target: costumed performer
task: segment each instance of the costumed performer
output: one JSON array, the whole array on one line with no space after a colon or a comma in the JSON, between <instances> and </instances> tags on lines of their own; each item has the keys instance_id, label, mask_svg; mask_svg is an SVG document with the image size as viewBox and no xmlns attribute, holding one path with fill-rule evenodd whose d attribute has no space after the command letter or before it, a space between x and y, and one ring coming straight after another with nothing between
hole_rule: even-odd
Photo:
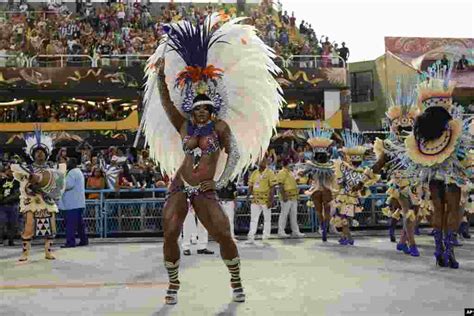
<instances>
[{"instance_id":1,"label":"costumed performer","mask_svg":"<svg viewBox=\"0 0 474 316\"><path fill-rule=\"evenodd\" d=\"M379 174L383 167L386 171L389 179L387 194L389 207L384 209L384 213L390 220L390 237L391 241L395 241L395 227L401 216L403 216L403 227L401 233L399 242L396 249L412 256L419 256L419 252L415 241L415 229L417 214L418 199L415 191L417 186L413 181L407 170L411 161L407 156L404 141L412 130L416 117L420 114L417 105L417 92L415 83L411 83L409 79L402 80L398 78L395 102L390 96L390 106L386 114L390 124L390 134L388 139L383 140L376 138L374 145L374 150L377 160L376 164L372 167L373 172Z\"/></svg>"},{"instance_id":2,"label":"costumed performer","mask_svg":"<svg viewBox=\"0 0 474 316\"><path fill-rule=\"evenodd\" d=\"M470 150L467 157L468 158L463 161L463 165L466 170L469 182L465 189L462 193L461 202L462 206L461 210L462 214L461 213L462 219L459 228L459 233L463 238L468 239L472 238L469 232L470 222L470 218L474 212L474 150Z\"/></svg>"},{"instance_id":3,"label":"costumed performer","mask_svg":"<svg viewBox=\"0 0 474 316\"><path fill-rule=\"evenodd\" d=\"M166 304L176 304L180 284L178 276L180 253L178 241L183 222L187 214L189 200L198 218L220 247L220 253L231 275L231 285L234 302L244 302L245 296L240 276L240 261L238 251L231 234L229 220L219 204L216 191L223 188L262 156L268 146L279 118L279 112L283 104L282 91L274 76L281 70L275 64L273 51L257 36L254 26L238 24L246 18L240 18L225 22L222 15L212 14L205 19L204 24L195 26L185 20L167 27L167 34L148 63L145 101L144 124L145 134L152 158L159 162L162 170L174 175L164 209L164 258L169 277L169 286L165 299Z\"/></svg>"},{"instance_id":4,"label":"costumed performer","mask_svg":"<svg viewBox=\"0 0 474 316\"><path fill-rule=\"evenodd\" d=\"M356 213L362 212L362 208L360 204L359 198L367 195L367 193L361 194L361 190L367 191L368 187L374 184L379 180L380 176L374 174L370 168L362 168L361 166L364 160L368 148L363 146L363 138L361 134L355 133L345 129L342 133L344 144L342 151L344 160L339 159L335 161L335 173L339 189L334 201L334 208L332 212L333 216L331 220L335 227L340 228L342 232L339 242L342 245L353 245L354 241L351 235L349 225L352 220L354 225L358 223L353 219Z\"/></svg>"},{"instance_id":5,"label":"costumed performer","mask_svg":"<svg viewBox=\"0 0 474 316\"><path fill-rule=\"evenodd\" d=\"M45 258L49 260L55 259L51 249L53 240L56 233L56 213L58 213L57 203L61 197L65 187L66 164L59 164L57 169L52 169L46 164L53 148L53 141L51 137L42 133L39 129L35 129L35 135L26 138L26 151L33 162L31 165L23 164L15 164L11 166L13 173L15 179L20 182L20 211L24 217L24 229L22 235L22 254L18 261L27 261L28 259L31 246L31 241L34 236L45 238Z\"/></svg>"},{"instance_id":6,"label":"costumed performer","mask_svg":"<svg viewBox=\"0 0 474 316\"><path fill-rule=\"evenodd\" d=\"M452 104L452 94L456 83L450 80L453 63L447 68L437 61L421 79L418 85L418 103L424 112L415 121L413 133L405 139L405 143L408 156L413 162L410 166L412 175L416 176L422 185L428 185L434 209L432 221L436 250L434 254L438 266L456 269L460 266L455 257L454 251L455 235L460 223L460 204L462 188L467 185L467 176L461 162L466 158L466 150L472 142L472 136L468 131L468 122L463 122L459 110Z\"/></svg>"},{"instance_id":7,"label":"costumed performer","mask_svg":"<svg viewBox=\"0 0 474 316\"><path fill-rule=\"evenodd\" d=\"M323 243L327 241L327 234L331 217L331 202L335 193L337 193L338 187L336 180L334 169L334 164L330 159L330 155L329 148L333 142L330 137L334 134L332 129L324 129L319 127L307 132L308 139L307 142L311 147L313 152L313 159L304 163L295 165L298 168L304 167L303 175L309 174L311 178L311 186L309 190L304 193L311 198L317 216L321 231Z\"/></svg>"}]
</instances>

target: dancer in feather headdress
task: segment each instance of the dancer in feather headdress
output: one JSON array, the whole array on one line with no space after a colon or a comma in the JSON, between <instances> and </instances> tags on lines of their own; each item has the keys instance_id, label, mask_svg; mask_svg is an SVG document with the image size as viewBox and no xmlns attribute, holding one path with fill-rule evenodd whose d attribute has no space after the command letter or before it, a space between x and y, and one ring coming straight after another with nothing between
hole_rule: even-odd
<instances>
[{"instance_id":1,"label":"dancer in feather headdress","mask_svg":"<svg viewBox=\"0 0 474 316\"><path fill-rule=\"evenodd\" d=\"M460 111L452 104L452 93L456 84L450 80L451 71L453 67L452 62L448 69L439 62L428 69L427 73L418 85L418 101L424 112L414 122L414 131L405 141L408 156L413 162L410 167L412 174L417 176L421 183L429 186L430 196L433 203L434 210L432 222L436 247L435 256L437 265L457 269L459 265L454 254L455 233L459 226L460 202L462 189L466 187L468 180L462 162L466 157L467 150L472 144L473 137L469 132L469 122L463 122Z\"/></svg>"},{"instance_id":2,"label":"dancer in feather headdress","mask_svg":"<svg viewBox=\"0 0 474 316\"><path fill-rule=\"evenodd\" d=\"M245 298L240 277L240 261L238 251L231 235L229 221L219 204L216 191L238 176L241 172L260 158L268 146L273 132L276 126L283 101L281 89L274 77L280 70L273 62L274 53L257 36L254 26L237 24L245 18L234 19L224 24L218 13L207 17L203 25L195 26L186 21L170 25L166 36L148 63L145 102L144 124L146 140L150 147L151 156L160 163L161 168L173 177L164 211L164 257L169 276L169 287L165 300L167 304L176 304L180 283L178 277L180 251L177 241L188 210L187 199L191 203L200 221L219 244L221 255L230 272L234 301L243 302Z\"/></svg>"},{"instance_id":3,"label":"dancer in feather headdress","mask_svg":"<svg viewBox=\"0 0 474 316\"><path fill-rule=\"evenodd\" d=\"M53 141L51 137L42 133L38 128L33 136L26 138L26 152L33 161L33 164L12 165L13 174L16 180L20 182L20 211L24 217L24 228L22 236L23 251L19 261L27 261L31 245L31 241L34 236L45 237L45 258L50 260L55 259L51 251L52 241L55 237L56 229L55 214L59 212L56 202L60 199L65 188L65 183L64 179L66 171L66 164L59 164L58 169L52 169L47 166L46 162L50 155L53 148Z\"/></svg>"},{"instance_id":4,"label":"dancer in feather headdress","mask_svg":"<svg viewBox=\"0 0 474 316\"><path fill-rule=\"evenodd\" d=\"M474 212L474 150L470 150L466 158L463 162L463 166L465 167L469 180L470 180L464 191L463 189L461 201L463 213L462 219L459 228L459 233L463 238L468 239L472 238L469 232L470 222L470 218Z\"/></svg>"},{"instance_id":5,"label":"dancer in feather headdress","mask_svg":"<svg viewBox=\"0 0 474 316\"><path fill-rule=\"evenodd\" d=\"M319 127L307 132L308 139L307 142L312 148L314 156L312 161L307 161L303 164L297 164L296 168L303 168L303 173L311 176L312 181L311 188L304 193L311 197L319 222L323 241L327 242L327 236L330 220L331 203L334 193L336 193L338 188L334 171L334 164L330 159L329 149L333 142L331 138L334 130L324 129Z\"/></svg>"},{"instance_id":6,"label":"dancer in feather headdress","mask_svg":"<svg viewBox=\"0 0 474 316\"><path fill-rule=\"evenodd\" d=\"M368 149L363 146L363 139L362 135L347 130L342 132L342 136L344 141L344 146L342 150L344 156L344 160L339 159L335 161L335 173L339 187L339 190L334 202L335 206L333 213L333 217L331 221L335 226L342 229L341 239L338 241L342 245L353 245L354 241L351 235L349 226L350 222L354 217L356 213L360 213L363 209L360 205L359 197L366 196L361 194L361 190L366 190L370 186L374 184L379 180L380 176L374 175L371 169L361 167Z\"/></svg>"},{"instance_id":7,"label":"dancer in feather headdress","mask_svg":"<svg viewBox=\"0 0 474 316\"><path fill-rule=\"evenodd\" d=\"M397 85L397 93L395 102L390 97L390 105L386 115L389 120L390 126L390 138L383 140L377 138L374 144L374 151L377 157L377 161L373 168L374 173L380 173L383 167L386 169L389 178L387 194L389 207L384 209L384 214L390 218L390 238L394 243L395 237L394 233L395 227L401 216L403 216L403 227L397 249L413 256L419 256L419 252L415 241L415 227L417 215L417 209L418 199L414 191L416 188L407 171L410 164L410 160L407 156L404 140L412 130L414 122L419 113L417 106L417 95L415 87L415 83L406 78L403 81L399 79Z\"/></svg>"}]
</instances>

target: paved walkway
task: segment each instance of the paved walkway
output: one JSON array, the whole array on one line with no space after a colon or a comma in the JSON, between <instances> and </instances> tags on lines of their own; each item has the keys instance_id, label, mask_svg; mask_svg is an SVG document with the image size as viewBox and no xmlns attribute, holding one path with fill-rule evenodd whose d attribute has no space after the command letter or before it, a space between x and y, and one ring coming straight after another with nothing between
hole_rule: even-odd
<instances>
[{"instance_id":1,"label":"paved walkway","mask_svg":"<svg viewBox=\"0 0 474 316\"><path fill-rule=\"evenodd\" d=\"M229 277L226 268L219 258L217 244L210 243L209 248L216 251L216 256L194 255L182 258L180 278L182 285L177 306L169 308L162 304L167 282L166 272L163 266L162 243L131 240L127 243L93 241L90 246L70 249L55 249L56 261L43 260L43 248L39 243L33 247L31 261L25 264L16 262L21 250L0 246L0 315L242 315L464 315L465 307L474 307L474 241L465 241L463 247L455 249L461 265L460 270L442 269L434 265L432 237L423 236L418 238L422 257L414 258L395 252L394 245L385 237L375 236L358 238L354 247L338 246L335 238L324 244L319 239L309 238L302 240L271 240L265 243L259 242L254 246L238 243L242 259L242 273L248 300L243 304L230 303Z\"/></svg>"}]
</instances>

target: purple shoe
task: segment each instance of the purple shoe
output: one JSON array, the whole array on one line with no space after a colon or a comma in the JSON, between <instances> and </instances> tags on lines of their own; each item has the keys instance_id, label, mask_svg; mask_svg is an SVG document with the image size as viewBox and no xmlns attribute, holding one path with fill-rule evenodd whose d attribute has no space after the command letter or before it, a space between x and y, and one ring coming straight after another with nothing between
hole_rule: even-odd
<instances>
[{"instance_id":1,"label":"purple shoe","mask_svg":"<svg viewBox=\"0 0 474 316\"><path fill-rule=\"evenodd\" d=\"M408 246L406 244L398 243L396 248L398 251L402 251L406 254L410 254L410 252Z\"/></svg>"},{"instance_id":2,"label":"purple shoe","mask_svg":"<svg viewBox=\"0 0 474 316\"><path fill-rule=\"evenodd\" d=\"M409 254L414 257L416 257L420 256L420 254L418 250L416 245L413 245L409 247Z\"/></svg>"},{"instance_id":3,"label":"purple shoe","mask_svg":"<svg viewBox=\"0 0 474 316\"><path fill-rule=\"evenodd\" d=\"M458 235L455 233L453 233L452 241L451 241L453 246L458 247L462 246L464 245L460 243L458 239Z\"/></svg>"},{"instance_id":4,"label":"purple shoe","mask_svg":"<svg viewBox=\"0 0 474 316\"><path fill-rule=\"evenodd\" d=\"M343 238L339 239L339 241L338 241L340 245L347 245L347 239L345 237L341 237Z\"/></svg>"},{"instance_id":5,"label":"purple shoe","mask_svg":"<svg viewBox=\"0 0 474 316\"><path fill-rule=\"evenodd\" d=\"M459 268L459 264L456 259L454 253L453 241L455 240L454 232L450 231L448 231L446 235L444 240L445 246L445 251L443 255L445 260L445 261L449 267L453 269L457 269Z\"/></svg>"},{"instance_id":6,"label":"purple shoe","mask_svg":"<svg viewBox=\"0 0 474 316\"><path fill-rule=\"evenodd\" d=\"M448 259L450 258L445 258L444 253L444 247L442 237L442 232L439 230L435 229L433 230L434 234L435 244L436 250L434 254L436 261L436 265L442 267L447 267L448 265Z\"/></svg>"},{"instance_id":7,"label":"purple shoe","mask_svg":"<svg viewBox=\"0 0 474 316\"><path fill-rule=\"evenodd\" d=\"M322 234L322 241L325 242L327 241L327 223L324 221L321 226Z\"/></svg>"},{"instance_id":8,"label":"purple shoe","mask_svg":"<svg viewBox=\"0 0 474 316\"><path fill-rule=\"evenodd\" d=\"M346 241L346 245L352 245L350 246L354 245L354 240L352 239L350 239Z\"/></svg>"}]
</instances>

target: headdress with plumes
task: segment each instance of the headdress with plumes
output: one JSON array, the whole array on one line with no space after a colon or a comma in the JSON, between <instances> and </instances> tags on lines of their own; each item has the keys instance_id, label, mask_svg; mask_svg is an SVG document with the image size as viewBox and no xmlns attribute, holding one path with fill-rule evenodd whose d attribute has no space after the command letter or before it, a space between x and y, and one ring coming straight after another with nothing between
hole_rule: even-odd
<instances>
[{"instance_id":1,"label":"headdress with plumes","mask_svg":"<svg viewBox=\"0 0 474 316\"><path fill-rule=\"evenodd\" d=\"M190 22L186 22L170 25L167 30L169 39L168 44L171 50L180 56L186 65L186 67L180 71L175 79L175 88L180 89L184 97L181 104L181 109L187 113L191 111L196 106L201 104L212 105L217 113L222 108L223 99L223 91L219 91L223 84L222 83L223 70L208 63L208 55L213 46L224 45L229 44L221 40L224 34L217 34L217 29L213 29L211 19L207 19L202 26L193 26ZM205 95L209 97L209 101L194 102L195 97L199 95Z\"/></svg>"},{"instance_id":2,"label":"headdress with plumes","mask_svg":"<svg viewBox=\"0 0 474 316\"><path fill-rule=\"evenodd\" d=\"M46 152L46 158L48 159L53 149L53 139L49 135L42 133L41 129L37 125L35 128L34 135L28 136L25 139L26 145L25 152L29 155L32 160L34 160L34 151L40 148Z\"/></svg>"},{"instance_id":3,"label":"headdress with plumes","mask_svg":"<svg viewBox=\"0 0 474 316\"><path fill-rule=\"evenodd\" d=\"M351 161L362 161L365 154L367 150L367 148L363 146L364 142L363 134L353 132L349 130L344 130L341 134L344 142L344 146L342 150L345 155L350 157Z\"/></svg>"},{"instance_id":4,"label":"headdress with plumes","mask_svg":"<svg viewBox=\"0 0 474 316\"><path fill-rule=\"evenodd\" d=\"M386 113L386 115L390 122L390 126L393 133L399 134L402 128L403 129L412 127L416 118L419 114L419 110L417 107L417 91L415 88L415 84L408 78L398 78L397 83L397 88L395 100L390 95L389 101L390 105Z\"/></svg>"},{"instance_id":5,"label":"headdress with plumes","mask_svg":"<svg viewBox=\"0 0 474 316\"><path fill-rule=\"evenodd\" d=\"M181 113L188 114L192 110L195 96L203 93L207 94L217 119L225 120L235 137L240 157L234 172L240 173L243 169L256 162L266 150L279 119L279 112L284 102L281 88L275 78L281 71L274 63L275 53L256 34L256 30L254 26L238 24L246 18L239 18L228 21L215 12L206 18L203 26L194 26L189 22L185 21L170 25L170 30L148 62L146 69L147 81L145 90L144 133L150 148L150 157L160 162L161 168L169 174L174 174L179 167L184 155L182 150L180 137L169 120L162 106L157 81L156 63L161 56L165 58L165 79L173 103ZM225 164L225 154L221 154L216 178L220 176L221 169Z\"/></svg>"},{"instance_id":6,"label":"headdress with plumes","mask_svg":"<svg viewBox=\"0 0 474 316\"><path fill-rule=\"evenodd\" d=\"M323 152L327 153L328 148L332 143L331 137L333 133L333 129L326 129L319 127L315 128L313 128L313 129L306 132L306 133L308 137L307 143L311 146L314 152Z\"/></svg>"},{"instance_id":7,"label":"headdress with plumes","mask_svg":"<svg viewBox=\"0 0 474 316\"><path fill-rule=\"evenodd\" d=\"M450 80L453 68L453 62L451 61L447 67L440 62L442 61L438 61L428 68L427 71L420 76L420 81L417 88L418 90L418 102L419 106L423 111L430 107L437 106L442 107L449 111L451 110L452 104L452 96L456 83Z\"/></svg>"}]
</instances>

